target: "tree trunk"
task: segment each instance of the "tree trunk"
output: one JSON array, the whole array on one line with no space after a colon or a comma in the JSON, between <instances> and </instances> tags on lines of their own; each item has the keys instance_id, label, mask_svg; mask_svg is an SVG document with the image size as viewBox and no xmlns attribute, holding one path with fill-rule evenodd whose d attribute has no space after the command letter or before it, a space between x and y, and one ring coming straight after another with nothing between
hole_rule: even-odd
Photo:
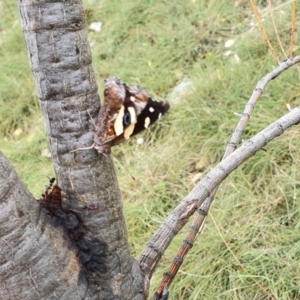
<instances>
[{"instance_id":1,"label":"tree trunk","mask_svg":"<svg viewBox=\"0 0 300 300\"><path fill-rule=\"evenodd\" d=\"M131 257L127 240L126 224L122 212L122 202L114 168L110 158L99 155L94 149L69 153L74 149L92 144L93 121L98 115L100 104L92 65L91 55L84 26L84 12L81 2L77 0L55 1L19 0L19 4L23 30L27 46L29 62L34 76L54 165L58 185L62 191L62 208L54 215L47 216L40 208L37 202L26 190L9 164L2 155L0 159L1 219L0 294L3 299L146 299L144 278L137 262Z\"/></svg>"}]
</instances>

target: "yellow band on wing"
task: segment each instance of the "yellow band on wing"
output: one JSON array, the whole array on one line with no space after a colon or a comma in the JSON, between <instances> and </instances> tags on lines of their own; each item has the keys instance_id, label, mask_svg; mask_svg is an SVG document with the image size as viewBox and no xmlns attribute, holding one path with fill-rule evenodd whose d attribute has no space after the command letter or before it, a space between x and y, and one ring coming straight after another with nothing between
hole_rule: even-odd
<instances>
[{"instance_id":1,"label":"yellow band on wing","mask_svg":"<svg viewBox=\"0 0 300 300\"><path fill-rule=\"evenodd\" d=\"M116 136L118 136L123 133L124 129L123 123L124 111L125 109L123 105L122 105L116 119L114 123L114 128Z\"/></svg>"},{"instance_id":2,"label":"yellow band on wing","mask_svg":"<svg viewBox=\"0 0 300 300\"><path fill-rule=\"evenodd\" d=\"M126 140L129 139L133 132L135 127L135 124L131 123L125 130L124 133L124 137Z\"/></svg>"}]
</instances>

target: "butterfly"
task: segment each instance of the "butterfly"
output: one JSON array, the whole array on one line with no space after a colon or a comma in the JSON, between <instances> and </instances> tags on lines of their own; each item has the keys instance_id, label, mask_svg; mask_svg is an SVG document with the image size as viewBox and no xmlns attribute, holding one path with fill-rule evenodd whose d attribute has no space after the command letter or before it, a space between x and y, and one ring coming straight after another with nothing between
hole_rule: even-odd
<instances>
[{"instance_id":1,"label":"butterfly","mask_svg":"<svg viewBox=\"0 0 300 300\"><path fill-rule=\"evenodd\" d=\"M104 83L104 103L101 108L99 114L98 119L95 125L95 129L93 139L93 145L87 148L81 148L71 151L94 148L100 153L106 156L110 155L111 147L124 141L137 134L147 128L166 114L170 107L168 102L157 101L152 99L149 95L148 91L144 88L129 85L122 82L118 77L108 77Z\"/></svg>"}]
</instances>

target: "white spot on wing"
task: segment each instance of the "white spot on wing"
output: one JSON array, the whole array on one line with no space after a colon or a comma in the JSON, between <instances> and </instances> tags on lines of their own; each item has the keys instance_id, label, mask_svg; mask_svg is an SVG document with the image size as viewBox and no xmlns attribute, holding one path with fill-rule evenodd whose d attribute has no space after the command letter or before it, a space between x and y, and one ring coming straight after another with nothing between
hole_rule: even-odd
<instances>
[{"instance_id":1,"label":"white spot on wing","mask_svg":"<svg viewBox=\"0 0 300 300\"><path fill-rule=\"evenodd\" d=\"M159 113L158 118L159 120L162 116L162 113Z\"/></svg>"},{"instance_id":2,"label":"white spot on wing","mask_svg":"<svg viewBox=\"0 0 300 300\"><path fill-rule=\"evenodd\" d=\"M133 96L130 96L130 100L133 102L137 101L135 100L137 99Z\"/></svg>"},{"instance_id":3,"label":"white spot on wing","mask_svg":"<svg viewBox=\"0 0 300 300\"><path fill-rule=\"evenodd\" d=\"M155 111L153 107L149 107L149 111L152 113Z\"/></svg>"},{"instance_id":4,"label":"white spot on wing","mask_svg":"<svg viewBox=\"0 0 300 300\"><path fill-rule=\"evenodd\" d=\"M151 121L149 117L146 117L144 123L144 127L147 128L148 128L149 125Z\"/></svg>"},{"instance_id":5,"label":"white spot on wing","mask_svg":"<svg viewBox=\"0 0 300 300\"><path fill-rule=\"evenodd\" d=\"M125 109L123 105L121 106L123 107L121 107L116 119L114 123L114 131L115 129L116 136L118 136L123 133L124 129L123 125L124 109Z\"/></svg>"}]
</instances>

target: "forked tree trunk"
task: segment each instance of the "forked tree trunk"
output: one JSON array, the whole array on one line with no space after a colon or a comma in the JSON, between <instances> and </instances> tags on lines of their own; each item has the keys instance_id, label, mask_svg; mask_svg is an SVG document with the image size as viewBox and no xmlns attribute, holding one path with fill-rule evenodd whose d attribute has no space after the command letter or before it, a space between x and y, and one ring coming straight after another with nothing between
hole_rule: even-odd
<instances>
[{"instance_id":1,"label":"forked tree trunk","mask_svg":"<svg viewBox=\"0 0 300 300\"><path fill-rule=\"evenodd\" d=\"M66 220L64 233L57 220L41 211L37 202L26 190L5 158L0 155L0 234L1 238L0 271L0 291L1 299L105 299L145 299L144 279L138 264L130 255L120 193L113 165L111 159L100 155L94 150L81 151L70 153L75 148L89 146L92 142L93 123L91 119L97 117L100 105L93 69L91 65L91 54L84 26L84 11L80 0L45 1L37 0L18 0L30 65L36 82L36 86L52 156L58 185L62 189L63 207L59 214ZM71 234L81 235L74 244ZM37 176L36 180L48 180Z\"/></svg>"}]
</instances>

